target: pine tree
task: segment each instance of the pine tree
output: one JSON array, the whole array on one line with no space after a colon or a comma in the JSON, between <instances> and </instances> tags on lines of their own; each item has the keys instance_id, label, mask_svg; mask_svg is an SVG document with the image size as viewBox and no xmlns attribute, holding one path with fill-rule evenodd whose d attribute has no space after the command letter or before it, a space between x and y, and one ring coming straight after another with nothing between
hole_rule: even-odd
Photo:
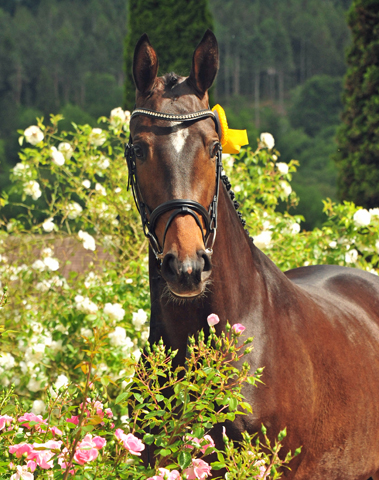
<instances>
[{"instance_id":1,"label":"pine tree","mask_svg":"<svg viewBox=\"0 0 379 480\"><path fill-rule=\"evenodd\" d=\"M135 89L132 74L132 65L134 49L139 38L143 33L147 33L154 48L157 52L159 59L159 74L173 71L180 75L188 75L191 67L193 52L208 27L212 29L213 24L207 0L159 0L130 0L128 15L128 32L125 43L125 62L126 68L125 101L127 108L131 109L134 103Z\"/></svg>"},{"instance_id":2,"label":"pine tree","mask_svg":"<svg viewBox=\"0 0 379 480\"><path fill-rule=\"evenodd\" d=\"M343 124L339 127L337 138L339 152L334 156L339 172L338 186L341 199L353 201L359 205L367 207L379 206L379 0L354 0L348 14L348 20L352 33L353 43L347 54L348 70L345 79L345 89L343 97L345 108L342 117Z\"/></svg>"}]
</instances>

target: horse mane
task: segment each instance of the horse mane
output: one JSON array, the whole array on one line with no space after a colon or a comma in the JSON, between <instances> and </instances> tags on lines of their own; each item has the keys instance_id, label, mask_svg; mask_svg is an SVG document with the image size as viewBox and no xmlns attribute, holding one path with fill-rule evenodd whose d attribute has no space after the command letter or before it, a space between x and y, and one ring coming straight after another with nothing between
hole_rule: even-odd
<instances>
[{"instance_id":1,"label":"horse mane","mask_svg":"<svg viewBox=\"0 0 379 480\"><path fill-rule=\"evenodd\" d=\"M243 226L246 233L253 242L253 238L246 227L246 221L243 217L242 213L239 210L240 204L235 198L235 194L231 187L231 185L230 181L228 177L224 172L221 176L221 179L224 184L226 189L233 204L237 214Z\"/></svg>"}]
</instances>

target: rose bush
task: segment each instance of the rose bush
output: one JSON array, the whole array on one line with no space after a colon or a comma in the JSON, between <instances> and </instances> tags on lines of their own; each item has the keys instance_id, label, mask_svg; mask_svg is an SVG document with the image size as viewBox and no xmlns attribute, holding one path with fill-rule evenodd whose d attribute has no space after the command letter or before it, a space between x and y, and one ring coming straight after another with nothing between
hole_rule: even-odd
<instances>
[{"instance_id":1,"label":"rose bush","mask_svg":"<svg viewBox=\"0 0 379 480\"><path fill-rule=\"evenodd\" d=\"M0 326L3 341L0 359L0 382L5 388L0 405L0 432L4 439L14 441L14 445L28 444L22 458L30 457L27 464L13 462L12 478L46 477L51 470L40 466L53 464L54 476L68 465L80 479L89 464L103 465L107 464L126 470L143 451L140 442L145 446L154 440L148 436L135 436L135 427L126 426L129 402L139 411L145 403L131 394L131 385L136 369L134 361L138 360L149 334L148 319L149 305L147 259L147 246L131 194L127 189L127 170L123 153L129 130L130 113L118 108L112 111L109 119L101 118L99 128L73 125L73 132L59 131L60 116L51 116L50 123L39 119L37 124L20 133L20 160L11 173L12 187L0 200L3 215L0 221L0 262L2 322ZM246 224L257 245L282 269L324 263L358 267L377 274L379 246L379 209L366 210L349 203L337 204L325 199L324 210L329 217L321 229L301 231L301 217L289 213L298 201L290 183L298 162L281 163L273 136L265 132L258 141L257 150L245 149L238 155L223 155L224 173L229 177ZM206 426L190 427L186 424L178 441L181 449L173 451L164 434L157 446L161 460L153 472L140 474L154 478L179 475L208 476L207 466L193 461L204 447L212 419ZM245 449L239 453L229 442L230 454L259 479L274 474L278 460L268 460L253 448L251 439L246 439ZM76 245L92 255L82 270L70 272L70 257L58 256L60 241L75 240ZM11 454L2 442L0 468L8 468ZM153 415L153 407L143 427L166 416ZM167 402L160 391L150 392L159 404ZM217 314L208 317L210 328L219 322ZM244 327L235 323L232 334L241 334ZM92 347L97 362L86 359ZM52 441L61 443L59 448L49 448ZM108 259L100 262L102 252L108 252ZM88 407L80 407L84 397ZM7 287L10 300L5 304Z\"/></svg>"}]
</instances>

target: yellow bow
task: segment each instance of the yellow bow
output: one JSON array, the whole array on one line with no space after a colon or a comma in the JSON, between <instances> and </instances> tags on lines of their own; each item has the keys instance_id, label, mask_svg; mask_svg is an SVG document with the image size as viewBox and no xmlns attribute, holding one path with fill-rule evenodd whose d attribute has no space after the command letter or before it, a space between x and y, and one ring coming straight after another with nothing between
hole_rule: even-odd
<instances>
[{"instance_id":1,"label":"yellow bow","mask_svg":"<svg viewBox=\"0 0 379 480\"><path fill-rule=\"evenodd\" d=\"M219 105L217 105L212 108L212 110L218 118L221 129L221 139L220 139L223 150L222 149L223 153L235 154L240 152L241 146L246 145L249 143L246 130L240 130L230 129L227 122L226 115L224 109Z\"/></svg>"}]
</instances>

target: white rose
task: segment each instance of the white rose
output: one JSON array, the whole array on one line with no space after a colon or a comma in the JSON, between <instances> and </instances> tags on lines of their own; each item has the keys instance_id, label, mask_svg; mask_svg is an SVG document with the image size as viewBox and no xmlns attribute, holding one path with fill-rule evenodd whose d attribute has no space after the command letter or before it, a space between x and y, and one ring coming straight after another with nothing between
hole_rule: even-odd
<instances>
[{"instance_id":1,"label":"white rose","mask_svg":"<svg viewBox=\"0 0 379 480\"><path fill-rule=\"evenodd\" d=\"M59 262L57 259L50 257L46 257L43 261L46 266L47 266L49 270L54 271L58 270L59 268Z\"/></svg>"},{"instance_id":2,"label":"white rose","mask_svg":"<svg viewBox=\"0 0 379 480\"><path fill-rule=\"evenodd\" d=\"M98 310L98 306L87 297L84 297L78 294L75 298L76 306L78 310L82 311L87 314L92 314L96 313Z\"/></svg>"},{"instance_id":3,"label":"white rose","mask_svg":"<svg viewBox=\"0 0 379 480\"><path fill-rule=\"evenodd\" d=\"M283 162L278 162L276 165L278 169L281 174L288 174L289 168L287 164Z\"/></svg>"},{"instance_id":4,"label":"white rose","mask_svg":"<svg viewBox=\"0 0 379 480\"><path fill-rule=\"evenodd\" d=\"M147 319L147 314L143 309L139 309L138 312L133 312L132 317L132 322L135 327L136 331L140 331L143 324L146 323Z\"/></svg>"},{"instance_id":5,"label":"white rose","mask_svg":"<svg viewBox=\"0 0 379 480\"><path fill-rule=\"evenodd\" d=\"M345 258L345 262L348 263L354 263L357 261L358 257L358 252L356 249L352 249L347 252L346 251Z\"/></svg>"},{"instance_id":6,"label":"white rose","mask_svg":"<svg viewBox=\"0 0 379 480\"><path fill-rule=\"evenodd\" d=\"M285 196L287 197L291 194L292 190L292 188L287 182L283 181L282 183L281 181L281 187L283 191Z\"/></svg>"},{"instance_id":7,"label":"white rose","mask_svg":"<svg viewBox=\"0 0 379 480\"><path fill-rule=\"evenodd\" d=\"M96 182L95 189L95 190L99 192L101 195L106 196L107 194L106 190L101 184L97 183Z\"/></svg>"},{"instance_id":8,"label":"white rose","mask_svg":"<svg viewBox=\"0 0 379 480\"><path fill-rule=\"evenodd\" d=\"M121 126L125 121L126 120L126 116L124 110L120 107L116 107L118 108L113 109L110 114L110 122L112 126L117 127Z\"/></svg>"},{"instance_id":9,"label":"white rose","mask_svg":"<svg viewBox=\"0 0 379 480\"><path fill-rule=\"evenodd\" d=\"M83 337L90 338L93 336L93 331L89 328L81 328L80 333Z\"/></svg>"},{"instance_id":10,"label":"white rose","mask_svg":"<svg viewBox=\"0 0 379 480\"><path fill-rule=\"evenodd\" d=\"M62 152L58 151L56 147L52 146L54 147L51 147L51 154L52 160L56 165L60 166L64 165L65 161L65 158Z\"/></svg>"},{"instance_id":11,"label":"white rose","mask_svg":"<svg viewBox=\"0 0 379 480\"><path fill-rule=\"evenodd\" d=\"M31 377L26 387L29 391L36 392L42 389L44 388L41 385L41 381L36 379L35 377Z\"/></svg>"},{"instance_id":12,"label":"white rose","mask_svg":"<svg viewBox=\"0 0 379 480\"><path fill-rule=\"evenodd\" d=\"M374 209L370 209L369 212L370 213L372 217L377 216L379 216L379 208L372 208Z\"/></svg>"},{"instance_id":13,"label":"white rose","mask_svg":"<svg viewBox=\"0 0 379 480\"><path fill-rule=\"evenodd\" d=\"M108 336L110 340L110 344L114 346L121 346L125 345L127 337L126 334L126 330L122 327L116 327L114 331L108 334Z\"/></svg>"},{"instance_id":14,"label":"white rose","mask_svg":"<svg viewBox=\"0 0 379 480\"><path fill-rule=\"evenodd\" d=\"M103 156L101 156L97 163L97 165L100 169L104 170L108 168L110 164L110 160L107 158Z\"/></svg>"},{"instance_id":15,"label":"white rose","mask_svg":"<svg viewBox=\"0 0 379 480\"><path fill-rule=\"evenodd\" d=\"M332 241L329 243L329 247L333 249L335 249L337 247L337 243L336 241Z\"/></svg>"},{"instance_id":16,"label":"white rose","mask_svg":"<svg viewBox=\"0 0 379 480\"><path fill-rule=\"evenodd\" d=\"M54 225L53 219L54 218L50 217L43 222L42 226L44 231L49 232L50 232L55 229L54 228L55 224Z\"/></svg>"},{"instance_id":17,"label":"white rose","mask_svg":"<svg viewBox=\"0 0 379 480\"><path fill-rule=\"evenodd\" d=\"M272 235L272 231L263 231L258 235L254 237L254 243L259 249L263 249L268 248L271 246Z\"/></svg>"},{"instance_id":18,"label":"white rose","mask_svg":"<svg viewBox=\"0 0 379 480\"><path fill-rule=\"evenodd\" d=\"M74 219L78 217L81 213L83 209L82 208L77 202L73 202L67 206L68 218L70 219Z\"/></svg>"},{"instance_id":19,"label":"white rose","mask_svg":"<svg viewBox=\"0 0 379 480\"><path fill-rule=\"evenodd\" d=\"M274 147L275 143L274 137L269 133L267 132L263 132L265 133L261 133L260 137L261 147L266 148L267 148L270 150Z\"/></svg>"},{"instance_id":20,"label":"white rose","mask_svg":"<svg viewBox=\"0 0 379 480\"><path fill-rule=\"evenodd\" d=\"M366 226L370 224L371 220L371 214L368 210L364 209L360 209L355 212L353 219L357 226Z\"/></svg>"},{"instance_id":21,"label":"white rose","mask_svg":"<svg viewBox=\"0 0 379 480\"><path fill-rule=\"evenodd\" d=\"M93 128L91 133L89 137L90 143L95 146L100 146L104 144L106 140L106 135L101 128Z\"/></svg>"},{"instance_id":22,"label":"white rose","mask_svg":"<svg viewBox=\"0 0 379 480\"><path fill-rule=\"evenodd\" d=\"M32 407L31 412L37 415L43 414L45 411L46 407L45 403L41 400L34 400Z\"/></svg>"},{"instance_id":23,"label":"white rose","mask_svg":"<svg viewBox=\"0 0 379 480\"><path fill-rule=\"evenodd\" d=\"M32 268L36 270L41 272L45 270L46 266L44 262L42 260L38 259L32 264Z\"/></svg>"},{"instance_id":24,"label":"white rose","mask_svg":"<svg viewBox=\"0 0 379 480\"><path fill-rule=\"evenodd\" d=\"M65 142L61 142L58 146L58 151L62 153L65 159L65 160L69 160L71 157L73 153L73 148L69 143Z\"/></svg>"},{"instance_id":25,"label":"white rose","mask_svg":"<svg viewBox=\"0 0 379 480\"><path fill-rule=\"evenodd\" d=\"M47 280L42 280L42 282L37 283L35 287L36 289L37 290L43 293L48 291L51 287L51 283Z\"/></svg>"},{"instance_id":26,"label":"white rose","mask_svg":"<svg viewBox=\"0 0 379 480\"><path fill-rule=\"evenodd\" d=\"M24 164L20 162L21 163L17 163L13 169L13 173L16 177L20 177L22 178L27 177L31 174L29 165Z\"/></svg>"},{"instance_id":27,"label":"white rose","mask_svg":"<svg viewBox=\"0 0 379 480\"><path fill-rule=\"evenodd\" d=\"M33 145L36 145L43 140L44 136L43 132L41 130L38 126L33 125L29 127L24 131L24 135L27 142Z\"/></svg>"},{"instance_id":28,"label":"white rose","mask_svg":"<svg viewBox=\"0 0 379 480\"><path fill-rule=\"evenodd\" d=\"M33 200L37 200L42 194L39 183L33 180L32 180L24 184L24 191L26 195L31 196L32 196Z\"/></svg>"},{"instance_id":29,"label":"white rose","mask_svg":"<svg viewBox=\"0 0 379 480\"><path fill-rule=\"evenodd\" d=\"M90 180L86 179L82 181L82 185L86 188L89 189L91 186L91 184Z\"/></svg>"},{"instance_id":30,"label":"white rose","mask_svg":"<svg viewBox=\"0 0 379 480\"><path fill-rule=\"evenodd\" d=\"M7 353L1 353L0 356L0 366L5 370L9 370L13 368L15 364L15 360L13 356L10 353L6 352Z\"/></svg>"},{"instance_id":31,"label":"white rose","mask_svg":"<svg viewBox=\"0 0 379 480\"><path fill-rule=\"evenodd\" d=\"M80 230L78 234L79 238L82 240L83 244L83 248L87 249L88 250L95 251L96 249L96 243L94 237L87 233L87 232Z\"/></svg>"},{"instance_id":32,"label":"white rose","mask_svg":"<svg viewBox=\"0 0 379 480\"><path fill-rule=\"evenodd\" d=\"M67 376L63 374L62 374L58 376L56 381L54 384L54 386L58 389L68 384L69 382L69 380Z\"/></svg>"},{"instance_id":33,"label":"white rose","mask_svg":"<svg viewBox=\"0 0 379 480\"><path fill-rule=\"evenodd\" d=\"M103 310L105 314L109 315L112 319L117 320L119 321L123 319L125 315L125 311L120 304L116 303L115 304L107 303L106 303Z\"/></svg>"},{"instance_id":34,"label":"white rose","mask_svg":"<svg viewBox=\"0 0 379 480\"><path fill-rule=\"evenodd\" d=\"M295 223L291 225L291 232L292 234L296 234L300 232L300 225L297 223Z\"/></svg>"}]
</instances>

